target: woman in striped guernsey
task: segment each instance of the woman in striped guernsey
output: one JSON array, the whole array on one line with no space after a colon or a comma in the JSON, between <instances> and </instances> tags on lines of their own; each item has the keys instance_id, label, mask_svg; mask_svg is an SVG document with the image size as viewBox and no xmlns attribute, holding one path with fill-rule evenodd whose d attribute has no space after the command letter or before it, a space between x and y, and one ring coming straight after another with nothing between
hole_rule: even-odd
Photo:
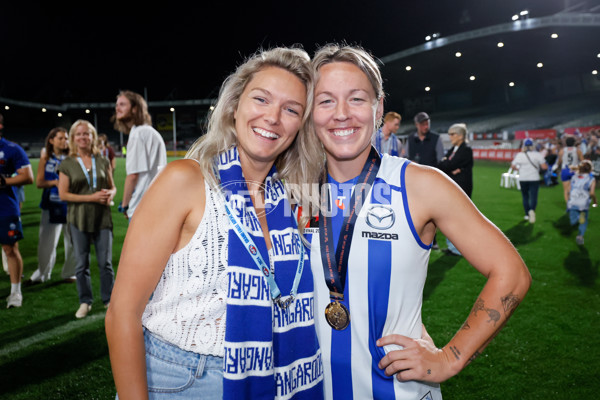
<instances>
[{"instance_id":1,"label":"woman in striped guernsey","mask_svg":"<svg viewBox=\"0 0 600 400\"><path fill-rule=\"evenodd\" d=\"M306 233L311 243L311 263L315 284L315 314L324 367L325 398L330 399L441 399L440 383L455 375L477 356L507 321L528 290L531 278L527 268L511 243L493 224L482 215L459 187L437 169L412 163L405 159L386 155L381 156L371 147L371 138L382 115L384 98L381 75L374 59L362 48L332 44L320 48L313 59L316 84L312 119L314 131L323 144L326 160L319 175L314 177L324 186L318 218L310 221ZM432 242L437 228L447 235L469 262L486 277L487 281L465 323L445 346L438 349L426 337L421 320L422 294Z\"/></svg>"}]
</instances>

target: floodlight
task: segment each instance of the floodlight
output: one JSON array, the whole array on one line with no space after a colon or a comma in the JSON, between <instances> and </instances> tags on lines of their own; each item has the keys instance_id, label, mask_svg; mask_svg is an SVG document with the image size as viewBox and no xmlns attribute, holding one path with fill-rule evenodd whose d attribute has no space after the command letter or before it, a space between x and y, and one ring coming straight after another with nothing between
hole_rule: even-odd
<instances>
[{"instance_id":1,"label":"floodlight","mask_svg":"<svg viewBox=\"0 0 600 400\"><path fill-rule=\"evenodd\" d=\"M455 55L457 58L461 57L462 55L462 53L460 52L456 52Z\"/></svg>"}]
</instances>

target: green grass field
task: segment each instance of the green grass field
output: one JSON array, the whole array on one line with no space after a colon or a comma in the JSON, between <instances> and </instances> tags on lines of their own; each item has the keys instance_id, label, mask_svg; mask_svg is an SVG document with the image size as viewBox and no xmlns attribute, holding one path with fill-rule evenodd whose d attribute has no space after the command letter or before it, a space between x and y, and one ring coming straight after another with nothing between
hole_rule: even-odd
<instances>
[{"instance_id":1,"label":"green grass field","mask_svg":"<svg viewBox=\"0 0 600 400\"><path fill-rule=\"evenodd\" d=\"M507 164L480 161L475 163L473 200L480 210L504 232L516 246L531 271L533 282L529 293L506 326L488 347L483 354L457 376L442 384L444 399L595 399L600 389L600 294L599 288L600 240L600 209L591 209L585 247L575 245L575 232L567 222L561 186L541 187L535 226L524 221L520 193L515 189L499 188L500 176L507 168ZM113 399L115 394L104 331L104 309L98 300L87 319L76 320L74 314L79 304L75 284L60 282L63 253L59 245L58 260L50 282L23 289L24 303L20 309L5 309L4 298L11 292L7 274L0 285L0 399ZM438 346L444 345L463 323L485 279L463 259L432 251L424 297L424 322ZM37 240L40 212L38 205L42 191L29 184L23 209L24 239L20 243L27 279L37 266ZM113 210L114 228L113 264L118 274L118 260L127 225L126 220L116 212L116 205ZM118 191L116 202L121 198L124 176L124 160L119 158L115 178ZM94 259L91 270L95 297L99 298L99 278ZM438 233L438 242L445 247L444 236ZM35 172L38 160L32 160Z\"/></svg>"}]
</instances>

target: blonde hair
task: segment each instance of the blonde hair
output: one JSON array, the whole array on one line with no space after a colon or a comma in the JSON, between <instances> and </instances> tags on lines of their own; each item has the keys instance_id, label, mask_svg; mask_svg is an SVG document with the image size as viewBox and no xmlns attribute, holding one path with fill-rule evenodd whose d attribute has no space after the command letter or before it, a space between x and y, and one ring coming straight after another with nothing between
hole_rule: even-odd
<instances>
[{"instance_id":1,"label":"blonde hair","mask_svg":"<svg viewBox=\"0 0 600 400\"><path fill-rule=\"evenodd\" d=\"M579 174L587 174L592 172L593 168L593 164L590 160L586 159L580 162L577 169Z\"/></svg>"},{"instance_id":2,"label":"blonde hair","mask_svg":"<svg viewBox=\"0 0 600 400\"><path fill-rule=\"evenodd\" d=\"M374 91L377 101L382 100L385 96L383 89L383 80L377 63L372 55L360 46L353 46L345 44L330 43L319 48L315 54L312 61L315 84L320 80L320 68L327 64L339 62L345 62L350 63L356 66L365 74L371 85ZM316 214L320 206L319 192L317 191L310 196L311 204L311 208L309 212L304 212L300 219L300 224L305 225L311 217ZM325 174L325 164L326 158L322 143L320 149L322 155L319 159L317 168L313 169L314 174L310 176L308 182L319 182ZM308 132L311 137L318 140L311 115L311 121ZM376 132L382 121L381 118L375 122L373 132Z\"/></svg>"},{"instance_id":3,"label":"blonde hair","mask_svg":"<svg viewBox=\"0 0 600 400\"><path fill-rule=\"evenodd\" d=\"M209 117L206 134L199 138L190 148L185 157L197 160L208 183L215 188L218 183L214 171L215 159L219 154L237 144L237 134L235 128L234 113L238 106L240 98L247 85L259 71L269 67L277 67L292 73L306 86L307 100L299 132L291 146L278 156L275 162L278 172L277 177L285 183L291 201L308 205L307 191L301 189L302 184L308 182L307 177L314 175L313 171L319 163L322 152L318 139L306 133L306 127L312 110L314 83L309 56L303 49L294 47L290 48L277 47L267 50L260 50L253 54L230 75L226 78L221 87L217 102Z\"/></svg>"},{"instance_id":4,"label":"blonde hair","mask_svg":"<svg viewBox=\"0 0 600 400\"><path fill-rule=\"evenodd\" d=\"M383 121L386 122L390 121L394 119L399 119L400 122L402 119L400 114L396 112L392 111L391 111L387 113L386 113L384 117Z\"/></svg>"},{"instance_id":5,"label":"blonde hair","mask_svg":"<svg viewBox=\"0 0 600 400\"><path fill-rule=\"evenodd\" d=\"M92 134L91 145L91 154L95 155L99 154L99 150L97 144L97 132L94 126L87 120L79 119L73 123L69 130L69 136L68 140L69 144L69 156L78 156L78 151L77 147L74 142L75 138L75 131L79 125L85 125L88 129L88 133Z\"/></svg>"}]
</instances>

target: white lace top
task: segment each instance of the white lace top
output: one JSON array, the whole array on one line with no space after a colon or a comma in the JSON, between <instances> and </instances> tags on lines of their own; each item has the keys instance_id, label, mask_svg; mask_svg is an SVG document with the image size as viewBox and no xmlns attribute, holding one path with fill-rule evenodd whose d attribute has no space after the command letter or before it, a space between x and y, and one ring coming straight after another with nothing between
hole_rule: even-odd
<instances>
[{"instance_id":1,"label":"white lace top","mask_svg":"<svg viewBox=\"0 0 600 400\"><path fill-rule=\"evenodd\" d=\"M185 350L205 355L224 356L226 302L228 285L226 269L228 242L228 222L224 207L216 195L205 182L206 204L202 220L189 243L183 248L171 255L156 288L143 313L142 324L156 336Z\"/></svg>"}]
</instances>

